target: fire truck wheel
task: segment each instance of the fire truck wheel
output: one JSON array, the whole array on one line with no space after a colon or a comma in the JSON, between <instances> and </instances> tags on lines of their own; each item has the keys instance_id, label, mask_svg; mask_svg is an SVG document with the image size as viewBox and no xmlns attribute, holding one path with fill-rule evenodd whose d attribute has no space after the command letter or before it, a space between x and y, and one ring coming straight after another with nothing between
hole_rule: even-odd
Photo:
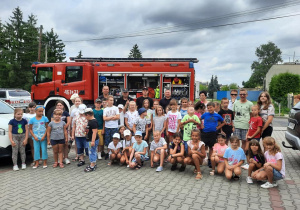
<instances>
[{"instance_id":1,"label":"fire truck wheel","mask_svg":"<svg viewBox=\"0 0 300 210\"><path fill-rule=\"evenodd\" d=\"M51 119L51 116L55 108L54 106L52 107L47 111L46 115L50 123Z\"/></svg>"}]
</instances>

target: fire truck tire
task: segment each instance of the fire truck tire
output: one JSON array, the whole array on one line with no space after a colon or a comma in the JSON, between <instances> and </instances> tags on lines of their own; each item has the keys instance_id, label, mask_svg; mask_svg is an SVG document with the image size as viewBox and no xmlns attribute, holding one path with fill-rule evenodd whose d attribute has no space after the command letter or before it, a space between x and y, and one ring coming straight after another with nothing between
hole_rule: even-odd
<instances>
[{"instance_id":1,"label":"fire truck tire","mask_svg":"<svg viewBox=\"0 0 300 210\"><path fill-rule=\"evenodd\" d=\"M52 107L47 111L46 116L48 119L50 123L51 120L51 116L55 108L54 106Z\"/></svg>"}]
</instances>

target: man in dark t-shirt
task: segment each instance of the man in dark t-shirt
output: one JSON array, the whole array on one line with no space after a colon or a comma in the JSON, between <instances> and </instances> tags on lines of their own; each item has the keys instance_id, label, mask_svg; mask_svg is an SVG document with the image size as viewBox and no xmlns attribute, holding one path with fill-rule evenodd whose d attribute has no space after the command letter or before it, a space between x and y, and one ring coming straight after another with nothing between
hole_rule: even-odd
<instances>
[{"instance_id":1,"label":"man in dark t-shirt","mask_svg":"<svg viewBox=\"0 0 300 210\"><path fill-rule=\"evenodd\" d=\"M144 99L148 99L150 103L150 108L154 107L153 106L153 102L152 98L148 97L148 89L147 87L143 87L142 92L143 96L142 96L138 98L137 98L136 102L138 109L142 108L143 103Z\"/></svg>"},{"instance_id":2,"label":"man in dark t-shirt","mask_svg":"<svg viewBox=\"0 0 300 210\"><path fill-rule=\"evenodd\" d=\"M133 101L133 100L130 96L129 98L129 93L127 89L123 89L122 92L122 96L116 101L115 106L119 106L117 105L121 104L125 107L127 101Z\"/></svg>"},{"instance_id":3,"label":"man in dark t-shirt","mask_svg":"<svg viewBox=\"0 0 300 210\"><path fill-rule=\"evenodd\" d=\"M163 107L164 111L169 104L172 98L171 96L171 92L170 90L166 90L164 94L166 96L160 100L159 103L159 104Z\"/></svg>"}]
</instances>

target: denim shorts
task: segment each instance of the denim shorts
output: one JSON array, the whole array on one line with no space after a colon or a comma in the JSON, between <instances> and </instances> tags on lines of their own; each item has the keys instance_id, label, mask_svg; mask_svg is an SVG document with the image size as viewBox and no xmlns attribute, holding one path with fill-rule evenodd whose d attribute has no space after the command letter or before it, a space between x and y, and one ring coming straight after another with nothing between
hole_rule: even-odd
<instances>
[{"instance_id":1,"label":"denim shorts","mask_svg":"<svg viewBox=\"0 0 300 210\"><path fill-rule=\"evenodd\" d=\"M140 157L141 161L145 161L146 157L145 155L140 155ZM137 161L134 157L132 161L133 162L137 162Z\"/></svg>"},{"instance_id":2,"label":"denim shorts","mask_svg":"<svg viewBox=\"0 0 300 210\"><path fill-rule=\"evenodd\" d=\"M52 140L51 138L50 142L52 146L59 144L65 144L65 139L57 140Z\"/></svg>"},{"instance_id":3,"label":"denim shorts","mask_svg":"<svg viewBox=\"0 0 300 210\"><path fill-rule=\"evenodd\" d=\"M283 179L283 177L281 173L275 169L273 167L273 180L276 181L282 179Z\"/></svg>"},{"instance_id":4,"label":"denim shorts","mask_svg":"<svg viewBox=\"0 0 300 210\"><path fill-rule=\"evenodd\" d=\"M236 128L234 131L233 135L237 136L239 140L246 140L246 135L248 131L248 129L242 129Z\"/></svg>"},{"instance_id":5,"label":"denim shorts","mask_svg":"<svg viewBox=\"0 0 300 210\"><path fill-rule=\"evenodd\" d=\"M84 153L84 148L86 148L86 137L75 137L76 144L77 148L77 154L79 155L83 155Z\"/></svg>"}]
</instances>

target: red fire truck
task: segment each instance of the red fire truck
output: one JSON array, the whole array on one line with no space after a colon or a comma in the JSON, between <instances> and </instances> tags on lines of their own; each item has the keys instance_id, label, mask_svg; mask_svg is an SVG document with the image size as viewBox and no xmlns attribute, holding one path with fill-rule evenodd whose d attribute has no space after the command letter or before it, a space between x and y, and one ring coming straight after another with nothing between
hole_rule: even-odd
<instances>
[{"instance_id":1,"label":"red fire truck","mask_svg":"<svg viewBox=\"0 0 300 210\"><path fill-rule=\"evenodd\" d=\"M165 89L171 89L173 98L178 99L185 97L194 101L195 86L195 75L194 64L199 61L195 58L143 58L139 59L121 58L69 58L75 62L55 63L36 63L32 65L32 70L34 74L34 84L32 85L31 92L32 99L38 104L43 104L45 107L45 113L48 118L53 111L56 100L61 100L65 102L67 111L70 107L70 96L76 92L83 100L85 104L93 104L95 99L99 97L102 93L102 87L106 85L110 87L110 93L116 98L121 97L121 90L126 87L129 91L129 96L135 99L142 95L142 87L147 86L151 97L155 98L154 89L159 88L159 96L157 100L163 97L163 93Z\"/></svg>"}]
</instances>

